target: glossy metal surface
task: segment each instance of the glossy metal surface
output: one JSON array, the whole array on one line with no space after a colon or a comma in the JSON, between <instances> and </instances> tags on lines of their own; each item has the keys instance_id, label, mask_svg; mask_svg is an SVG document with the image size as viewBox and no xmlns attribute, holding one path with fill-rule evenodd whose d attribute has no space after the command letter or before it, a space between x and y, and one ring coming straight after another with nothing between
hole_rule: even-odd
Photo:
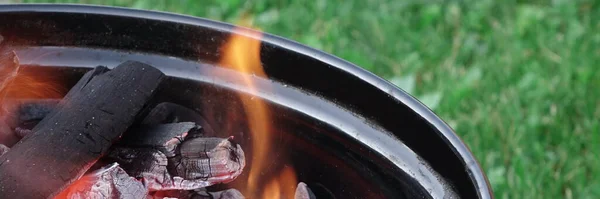
<instances>
[{"instance_id":1,"label":"glossy metal surface","mask_svg":"<svg viewBox=\"0 0 600 199\"><path fill-rule=\"evenodd\" d=\"M270 88L257 92L249 90L226 69L213 65L220 58L219 48L233 29L233 25L192 17L165 13L106 7L63 5L2 5L0 9L0 18L4 20L0 27L0 33L5 39L4 43L20 47L18 54L24 64L53 66L90 67L100 64L111 67L123 60L130 59L143 61L159 67L169 75L251 94L265 99L278 106L285 107L307 116L337 130L346 138L332 138L321 135L314 135L332 146L344 142L356 142L360 144L341 145L330 150L352 151L374 166L398 175L398 181L411 185L389 184L390 189L382 191L389 195L395 195L393 187L414 188L408 195L421 193L423 197L443 198L455 192L463 198L492 198L491 192L485 176L472 154L452 129L420 102L388 82L352 64L325 53L282 38L267 34L262 39L261 55L269 80L256 78L260 86ZM379 162L378 157L385 157L385 162Z\"/></svg>"}]
</instances>

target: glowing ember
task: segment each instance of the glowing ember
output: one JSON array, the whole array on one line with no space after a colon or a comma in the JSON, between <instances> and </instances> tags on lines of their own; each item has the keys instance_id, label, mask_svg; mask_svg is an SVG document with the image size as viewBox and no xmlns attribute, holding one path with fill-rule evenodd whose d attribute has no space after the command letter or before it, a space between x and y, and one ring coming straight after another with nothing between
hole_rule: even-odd
<instances>
[{"instance_id":1,"label":"glowing ember","mask_svg":"<svg viewBox=\"0 0 600 199\"><path fill-rule=\"evenodd\" d=\"M270 199L275 198L282 198L281 196L288 198L293 198L297 183L294 170L290 167L285 167L281 174L267 181L268 183L261 195L261 191L257 190L260 186L264 177L270 177L269 175L263 176L269 165L270 161L273 157L269 155L273 144L272 131L270 124L271 118L268 108L262 100L257 98L249 98L244 96L240 96L245 111L252 137L252 164L250 168L247 184L245 196L251 198L266 198ZM222 66L227 67L246 74L241 76L243 83L254 92L258 90L252 76L256 77L267 78L262 66L260 58L260 39L262 35L260 32L241 28L237 28L232 36L222 48L223 52L223 57L219 64ZM242 20L241 26L252 26L248 20Z\"/></svg>"},{"instance_id":2,"label":"glowing ember","mask_svg":"<svg viewBox=\"0 0 600 199\"><path fill-rule=\"evenodd\" d=\"M75 193L80 191L78 190L88 190L92 187L93 177L88 175L86 175L71 184L65 189L56 196L55 195L54 199L67 199L70 197L69 193Z\"/></svg>"}]
</instances>

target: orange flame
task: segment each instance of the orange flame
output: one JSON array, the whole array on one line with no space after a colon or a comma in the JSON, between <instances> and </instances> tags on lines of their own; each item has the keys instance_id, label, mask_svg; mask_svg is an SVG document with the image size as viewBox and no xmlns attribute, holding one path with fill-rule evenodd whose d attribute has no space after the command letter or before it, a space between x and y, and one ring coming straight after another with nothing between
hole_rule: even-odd
<instances>
[{"instance_id":1,"label":"orange flame","mask_svg":"<svg viewBox=\"0 0 600 199\"><path fill-rule=\"evenodd\" d=\"M294 170L290 167L286 167L279 176L270 180L262 193L257 190L263 182L261 180L263 173L269 165L269 156L273 142L272 131L270 123L271 117L269 110L264 101L258 98L249 98L244 96L240 96L248 122L252 137L252 164L250 170L245 193L246 197L253 198L277 199L282 197L293 198L297 181ZM252 76L263 78L267 78L262 66L260 58L260 47L261 43L259 39L263 36L260 32L241 28L237 28L228 41L222 48L223 52L223 56L219 64L224 67L227 67L246 74L241 76L243 83L250 89L255 92L258 90ZM250 20L242 20L241 26L251 26Z\"/></svg>"},{"instance_id":2,"label":"orange flame","mask_svg":"<svg viewBox=\"0 0 600 199\"><path fill-rule=\"evenodd\" d=\"M284 167L284 168L280 175L272 180L266 185L265 189L262 194L263 198L268 199L281 199L279 198L293 199L297 185L297 180L295 172L293 168L289 167Z\"/></svg>"}]
</instances>

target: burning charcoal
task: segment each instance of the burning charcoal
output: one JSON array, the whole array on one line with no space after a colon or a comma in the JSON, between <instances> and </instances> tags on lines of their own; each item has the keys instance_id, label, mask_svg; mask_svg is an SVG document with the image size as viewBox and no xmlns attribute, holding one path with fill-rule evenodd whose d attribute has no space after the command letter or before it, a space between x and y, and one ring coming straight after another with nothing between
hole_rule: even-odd
<instances>
[{"instance_id":1,"label":"burning charcoal","mask_svg":"<svg viewBox=\"0 0 600 199\"><path fill-rule=\"evenodd\" d=\"M128 175L116 162L84 176L67 189L60 194L57 198L78 199L82 199L95 198L99 199L103 198L120 199L142 199L147 197L148 191L144 184L136 179Z\"/></svg>"},{"instance_id":2,"label":"burning charcoal","mask_svg":"<svg viewBox=\"0 0 600 199\"><path fill-rule=\"evenodd\" d=\"M2 144L0 144L0 156L1 156L10 150L9 149L7 146L6 146Z\"/></svg>"},{"instance_id":3,"label":"burning charcoal","mask_svg":"<svg viewBox=\"0 0 600 199\"><path fill-rule=\"evenodd\" d=\"M35 127L32 132L12 147L10 151L0 157L0 195L4 198L48 198L54 196L76 179L80 178L99 158L104 155L115 140L132 125L139 111L143 108L153 95L164 76L161 71L151 66L139 62L127 61L111 70L105 67L98 67L84 75L80 81L71 89L55 109L47 115Z\"/></svg>"},{"instance_id":4,"label":"burning charcoal","mask_svg":"<svg viewBox=\"0 0 600 199\"><path fill-rule=\"evenodd\" d=\"M120 163L125 170L134 177L143 178L150 191L169 190L179 189L190 190L209 186L214 184L230 182L239 176L245 166L245 159L244 154L240 146L233 143L230 139L197 137L193 131L197 128L193 123L177 123L156 126L143 136L138 136L141 131L132 132L127 138L123 138L118 147L111 150L108 157Z\"/></svg>"},{"instance_id":5,"label":"burning charcoal","mask_svg":"<svg viewBox=\"0 0 600 199\"><path fill-rule=\"evenodd\" d=\"M203 117L197 112L193 110L183 106L176 104L168 102L164 102L159 104L150 111L142 123L144 125L151 125L168 123L187 122L194 122L199 125L203 127L204 131L204 137L211 137L216 136L213 130Z\"/></svg>"},{"instance_id":6,"label":"burning charcoal","mask_svg":"<svg viewBox=\"0 0 600 199\"><path fill-rule=\"evenodd\" d=\"M300 182L297 187L294 198L297 199L316 199L316 197L314 194L308 187L305 183L301 182Z\"/></svg>"}]
</instances>

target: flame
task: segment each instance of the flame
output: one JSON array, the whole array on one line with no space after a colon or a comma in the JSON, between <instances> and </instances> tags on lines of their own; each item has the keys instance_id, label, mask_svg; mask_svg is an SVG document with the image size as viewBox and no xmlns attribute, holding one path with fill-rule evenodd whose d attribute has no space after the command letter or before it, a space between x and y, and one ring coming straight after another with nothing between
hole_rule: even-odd
<instances>
[{"instance_id":1,"label":"flame","mask_svg":"<svg viewBox=\"0 0 600 199\"><path fill-rule=\"evenodd\" d=\"M260 181L265 177L263 172L267 171L270 161L273 142L272 129L270 124L271 116L268 108L264 101L258 98L249 98L240 94L240 98L245 111L251 135L252 145L252 163L249 174L244 195L249 198L279 199L283 196L289 198L293 198L297 182L294 170L290 167L285 167L278 176L271 179L265 187L264 191L257 190L263 182ZM246 75L241 75L242 81L251 91L258 92L257 86L255 81L256 77L263 78L267 78L260 59L260 50L261 44L260 39L262 36L261 32L243 28L236 28L232 35L222 48L223 56L218 65L233 69ZM243 20L239 25L248 27L252 27L250 20ZM270 177L267 173L266 177Z\"/></svg>"},{"instance_id":2,"label":"flame","mask_svg":"<svg viewBox=\"0 0 600 199\"><path fill-rule=\"evenodd\" d=\"M297 180L295 172L292 167L284 167L280 175L269 182L266 186L262 195L262 198L267 199L281 199L279 198L294 199L295 192L297 185Z\"/></svg>"}]
</instances>

